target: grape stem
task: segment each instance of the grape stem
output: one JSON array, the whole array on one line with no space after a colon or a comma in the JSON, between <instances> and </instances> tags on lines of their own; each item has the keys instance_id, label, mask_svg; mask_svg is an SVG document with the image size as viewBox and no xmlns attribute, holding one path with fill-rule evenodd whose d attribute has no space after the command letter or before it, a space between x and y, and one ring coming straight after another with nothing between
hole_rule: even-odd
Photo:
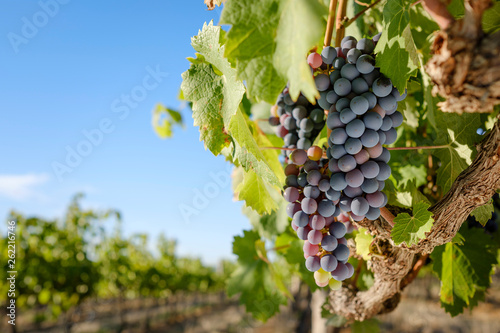
<instances>
[{"instance_id":1,"label":"grape stem","mask_svg":"<svg viewBox=\"0 0 500 333\"><path fill-rule=\"evenodd\" d=\"M341 40L343 39L345 32L345 28L342 23L343 23L346 13L347 6L346 5L347 0L338 0L338 8L336 18L336 30L335 45L336 47L340 47Z\"/></svg>"},{"instance_id":2,"label":"grape stem","mask_svg":"<svg viewBox=\"0 0 500 333\"><path fill-rule=\"evenodd\" d=\"M261 150L268 149L280 150L293 151L297 149L298 148L292 148L276 147L260 147Z\"/></svg>"},{"instance_id":3,"label":"grape stem","mask_svg":"<svg viewBox=\"0 0 500 333\"><path fill-rule=\"evenodd\" d=\"M395 217L386 207L381 207L383 208L380 208L381 215L393 228L394 226L394 221Z\"/></svg>"},{"instance_id":4,"label":"grape stem","mask_svg":"<svg viewBox=\"0 0 500 333\"><path fill-rule=\"evenodd\" d=\"M324 46L326 47L331 45L332 35L333 35L333 31L335 20L335 12L337 5L337 0L331 0L330 2L329 11L329 15L328 17L326 30L324 42Z\"/></svg>"},{"instance_id":5,"label":"grape stem","mask_svg":"<svg viewBox=\"0 0 500 333\"><path fill-rule=\"evenodd\" d=\"M360 12L350 19L349 19L343 23L344 28L346 28L362 15L368 10L370 9L380 2L382 0L376 0L376 1L372 3L362 10Z\"/></svg>"},{"instance_id":6,"label":"grape stem","mask_svg":"<svg viewBox=\"0 0 500 333\"><path fill-rule=\"evenodd\" d=\"M427 149L441 149L450 147L447 145L442 145L440 146L428 146L410 147L387 147L388 150L410 150Z\"/></svg>"}]
</instances>

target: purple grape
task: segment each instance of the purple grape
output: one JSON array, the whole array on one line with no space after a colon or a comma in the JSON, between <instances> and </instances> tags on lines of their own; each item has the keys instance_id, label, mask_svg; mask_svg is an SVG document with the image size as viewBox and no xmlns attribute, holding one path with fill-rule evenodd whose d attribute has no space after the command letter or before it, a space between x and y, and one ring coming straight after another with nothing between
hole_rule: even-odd
<instances>
[{"instance_id":1,"label":"purple grape","mask_svg":"<svg viewBox=\"0 0 500 333\"><path fill-rule=\"evenodd\" d=\"M349 270L346 266L346 265L340 262L339 262L336 269L330 273L335 280L339 281L343 281L347 278L349 274Z\"/></svg>"},{"instance_id":2,"label":"purple grape","mask_svg":"<svg viewBox=\"0 0 500 333\"><path fill-rule=\"evenodd\" d=\"M351 207L352 212L356 215L361 216L365 215L368 211L370 206L366 198L361 197L357 197L352 200ZM371 195L370 193L366 196Z\"/></svg>"},{"instance_id":3,"label":"purple grape","mask_svg":"<svg viewBox=\"0 0 500 333\"><path fill-rule=\"evenodd\" d=\"M307 175L307 180L309 184L316 186L318 185L320 180L321 180L322 175L321 175L320 171L316 170L311 170Z\"/></svg>"},{"instance_id":4,"label":"purple grape","mask_svg":"<svg viewBox=\"0 0 500 333\"><path fill-rule=\"evenodd\" d=\"M393 127L398 127L403 123L404 119L402 114L398 111L397 111L390 115L390 119L391 118L393 123Z\"/></svg>"},{"instance_id":5,"label":"purple grape","mask_svg":"<svg viewBox=\"0 0 500 333\"><path fill-rule=\"evenodd\" d=\"M365 216L369 220L375 220L380 217L380 208L378 208L370 207L368 211Z\"/></svg>"},{"instance_id":6,"label":"purple grape","mask_svg":"<svg viewBox=\"0 0 500 333\"><path fill-rule=\"evenodd\" d=\"M298 165L302 165L306 162L307 158L307 152L304 150L299 149L293 151L290 156L290 161L295 164Z\"/></svg>"},{"instance_id":7,"label":"purple grape","mask_svg":"<svg viewBox=\"0 0 500 333\"><path fill-rule=\"evenodd\" d=\"M294 187L289 187L285 189L283 196L286 201L290 202L294 202L298 200L300 195L298 189Z\"/></svg>"},{"instance_id":8,"label":"purple grape","mask_svg":"<svg viewBox=\"0 0 500 333\"><path fill-rule=\"evenodd\" d=\"M336 201L340 199L340 195L341 195L340 191L337 191L332 188L331 188L326 192L326 196L329 200Z\"/></svg>"},{"instance_id":9,"label":"purple grape","mask_svg":"<svg viewBox=\"0 0 500 333\"><path fill-rule=\"evenodd\" d=\"M362 55L362 52L360 50L356 49L352 49L350 50L349 50L346 56L347 61L351 64L356 64L357 59Z\"/></svg>"},{"instance_id":10,"label":"purple grape","mask_svg":"<svg viewBox=\"0 0 500 333\"><path fill-rule=\"evenodd\" d=\"M340 121L344 124L348 124L356 118L356 114L349 108L344 108L340 113Z\"/></svg>"},{"instance_id":11,"label":"purple grape","mask_svg":"<svg viewBox=\"0 0 500 333\"><path fill-rule=\"evenodd\" d=\"M326 254L328 255L325 255L321 258L320 263L322 269L328 272L331 272L336 269L338 262L337 264L337 260L333 255L329 254Z\"/></svg>"},{"instance_id":12,"label":"purple grape","mask_svg":"<svg viewBox=\"0 0 500 333\"><path fill-rule=\"evenodd\" d=\"M314 186L309 185L305 187L303 191L305 197L314 199L318 198L320 194L320 190L315 186Z\"/></svg>"},{"instance_id":13,"label":"purple grape","mask_svg":"<svg viewBox=\"0 0 500 333\"><path fill-rule=\"evenodd\" d=\"M366 193L372 193L376 192L379 188L379 182L375 179L371 179L365 178L362 185L361 186L362 191Z\"/></svg>"},{"instance_id":14,"label":"purple grape","mask_svg":"<svg viewBox=\"0 0 500 333\"><path fill-rule=\"evenodd\" d=\"M380 168L377 162L373 161L369 161L359 167L362 173L365 178L376 178L380 172ZM360 214L363 215L365 214Z\"/></svg>"},{"instance_id":15,"label":"purple grape","mask_svg":"<svg viewBox=\"0 0 500 333\"><path fill-rule=\"evenodd\" d=\"M338 165L340 170L344 172L348 172L356 168L356 164L357 165L354 157L350 155L343 155L338 161Z\"/></svg>"},{"instance_id":16,"label":"purple grape","mask_svg":"<svg viewBox=\"0 0 500 333\"><path fill-rule=\"evenodd\" d=\"M346 127L346 133L352 138L357 138L361 137L365 130L365 126L362 120L358 119L355 119L347 124Z\"/></svg>"},{"instance_id":17,"label":"purple grape","mask_svg":"<svg viewBox=\"0 0 500 333\"><path fill-rule=\"evenodd\" d=\"M377 208L383 207L384 201L385 200L384 198L385 194L383 192L377 191L376 192L369 194L366 195L366 200L368 205L372 207Z\"/></svg>"},{"instance_id":18,"label":"purple grape","mask_svg":"<svg viewBox=\"0 0 500 333\"><path fill-rule=\"evenodd\" d=\"M332 64L334 59L337 57L337 53L334 47L328 46L322 49L321 55L323 62L324 63L330 65Z\"/></svg>"},{"instance_id":19,"label":"purple grape","mask_svg":"<svg viewBox=\"0 0 500 333\"><path fill-rule=\"evenodd\" d=\"M298 211L300 210L301 204L296 202L292 203L290 203L288 204L286 209L287 215L291 218L293 218L294 214Z\"/></svg>"},{"instance_id":20,"label":"purple grape","mask_svg":"<svg viewBox=\"0 0 500 333\"><path fill-rule=\"evenodd\" d=\"M311 244L316 245L320 243L323 237L323 235L321 231L317 230L310 230L308 234L307 239Z\"/></svg>"},{"instance_id":21,"label":"purple grape","mask_svg":"<svg viewBox=\"0 0 500 333\"><path fill-rule=\"evenodd\" d=\"M373 57L369 55L365 54L359 57L356 62L356 67L360 74L368 74L372 72L374 70L375 66L375 61Z\"/></svg>"},{"instance_id":22,"label":"purple grape","mask_svg":"<svg viewBox=\"0 0 500 333\"><path fill-rule=\"evenodd\" d=\"M354 187L348 186L344 189L343 193L347 196L351 198L354 198L363 194L363 189L362 191L361 187Z\"/></svg>"},{"instance_id":23,"label":"purple grape","mask_svg":"<svg viewBox=\"0 0 500 333\"><path fill-rule=\"evenodd\" d=\"M345 177L344 173L336 173L331 175L330 184L333 190L338 191L340 191L344 190L347 185L346 180L345 182Z\"/></svg>"},{"instance_id":24,"label":"purple grape","mask_svg":"<svg viewBox=\"0 0 500 333\"><path fill-rule=\"evenodd\" d=\"M361 141L362 145L368 148L374 147L374 146L378 144L380 139L379 134L375 131L367 128L361 137Z\"/></svg>"},{"instance_id":25,"label":"purple grape","mask_svg":"<svg viewBox=\"0 0 500 333\"><path fill-rule=\"evenodd\" d=\"M333 256L334 254L338 261L343 261L348 259L350 254L349 248L345 245L343 244L339 244L335 250L333 252ZM342 224L344 227L344 228L346 227Z\"/></svg>"},{"instance_id":26,"label":"purple grape","mask_svg":"<svg viewBox=\"0 0 500 333\"><path fill-rule=\"evenodd\" d=\"M330 140L333 144L340 145L344 144L348 137L348 136L344 128L336 128L331 132L330 139Z\"/></svg>"},{"instance_id":27,"label":"purple grape","mask_svg":"<svg viewBox=\"0 0 500 333\"><path fill-rule=\"evenodd\" d=\"M378 98L378 104L387 112L394 112L397 108L397 102L395 98L391 95L386 96L381 98Z\"/></svg>"},{"instance_id":28,"label":"purple grape","mask_svg":"<svg viewBox=\"0 0 500 333\"><path fill-rule=\"evenodd\" d=\"M330 147L330 152L331 154L334 159L339 159L346 155L347 153L343 145L334 145ZM339 167L340 169L340 166Z\"/></svg>"},{"instance_id":29,"label":"purple grape","mask_svg":"<svg viewBox=\"0 0 500 333\"><path fill-rule=\"evenodd\" d=\"M324 217L320 215L313 215L310 219L310 225L313 230L322 230L325 226L326 222ZM321 206L321 201L320 204Z\"/></svg>"},{"instance_id":30,"label":"purple grape","mask_svg":"<svg viewBox=\"0 0 500 333\"><path fill-rule=\"evenodd\" d=\"M386 136L386 139L385 144L388 145L392 144L393 143L397 140L397 132L394 128L390 128L389 130L384 132Z\"/></svg>"},{"instance_id":31,"label":"purple grape","mask_svg":"<svg viewBox=\"0 0 500 333\"><path fill-rule=\"evenodd\" d=\"M331 200L323 199L325 200L321 200L318 205L318 209L317 209L319 214L324 217L328 217L332 216L335 212L335 206Z\"/></svg>"},{"instance_id":32,"label":"purple grape","mask_svg":"<svg viewBox=\"0 0 500 333\"><path fill-rule=\"evenodd\" d=\"M315 199L309 198L308 199L307 197L302 200L301 205L302 210L307 214L312 214L316 212L317 208L317 203Z\"/></svg>"},{"instance_id":33,"label":"purple grape","mask_svg":"<svg viewBox=\"0 0 500 333\"><path fill-rule=\"evenodd\" d=\"M327 127L332 130L336 128L343 127L346 125L341 121L339 112L330 112L327 118Z\"/></svg>"},{"instance_id":34,"label":"purple grape","mask_svg":"<svg viewBox=\"0 0 500 333\"><path fill-rule=\"evenodd\" d=\"M327 192L330 188L330 183L328 179L322 179L319 183L318 187L321 192Z\"/></svg>"},{"instance_id":35,"label":"purple grape","mask_svg":"<svg viewBox=\"0 0 500 333\"><path fill-rule=\"evenodd\" d=\"M353 187L359 187L363 184L364 178L362 173L359 169L355 169L346 173L345 178L347 185Z\"/></svg>"},{"instance_id":36,"label":"purple grape","mask_svg":"<svg viewBox=\"0 0 500 333\"><path fill-rule=\"evenodd\" d=\"M321 267L320 262L320 258L316 256L310 256L306 259L305 264L307 269L312 272L318 271Z\"/></svg>"},{"instance_id":37,"label":"purple grape","mask_svg":"<svg viewBox=\"0 0 500 333\"><path fill-rule=\"evenodd\" d=\"M352 81L360 75L359 71L357 70L355 65L351 64L347 64L343 66L341 70L341 76L344 78L350 80L348 81Z\"/></svg>"},{"instance_id":38,"label":"purple grape","mask_svg":"<svg viewBox=\"0 0 500 333\"><path fill-rule=\"evenodd\" d=\"M363 95L363 94L368 92L369 90L369 86L365 80L361 77L358 77L351 82L352 90L355 94L364 96ZM374 107L370 107L370 109L372 108Z\"/></svg>"},{"instance_id":39,"label":"purple grape","mask_svg":"<svg viewBox=\"0 0 500 333\"><path fill-rule=\"evenodd\" d=\"M363 146L361 140L356 138L350 138L348 139L347 139L344 145L344 147L347 153L351 155L354 155L360 152Z\"/></svg>"},{"instance_id":40,"label":"purple grape","mask_svg":"<svg viewBox=\"0 0 500 333\"><path fill-rule=\"evenodd\" d=\"M344 78L340 78L334 82L334 90L336 94L340 96L344 96L348 95L351 91L351 82L348 80Z\"/></svg>"},{"instance_id":41,"label":"purple grape","mask_svg":"<svg viewBox=\"0 0 500 333\"><path fill-rule=\"evenodd\" d=\"M350 102L350 109L357 115L362 115L366 113L368 111L369 107L369 103L368 101L365 97L361 96L355 96Z\"/></svg>"},{"instance_id":42,"label":"purple grape","mask_svg":"<svg viewBox=\"0 0 500 333\"><path fill-rule=\"evenodd\" d=\"M377 162L377 165L378 163L380 169L379 173L376 178L377 180L384 181L390 177L391 172L391 168L386 163L382 162Z\"/></svg>"},{"instance_id":43,"label":"purple grape","mask_svg":"<svg viewBox=\"0 0 500 333\"><path fill-rule=\"evenodd\" d=\"M330 234L338 239L344 237L347 231L347 230L346 226L343 223L339 222L335 222L331 224L329 230Z\"/></svg>"},{"instance_id":44,"label":"purple grape","mask_svg":"<svg viewBox=\"0 0 500 333\"><path fill-rule=\"evenodd\" d=\"M333 251L338 245L337 238L331 235L325 234L321 242L321 246L324 250L329 251Z\"/></svg>"},{"instance_id":45,"label":"purple grape","mask_svg":"<svg viewBox=\"0 0 500 333\"><path fill-rule=\"evenodd\" d=\"M302 227L302 228L307 226L309 222L309 216L305 213L303 211L299 211L294 214L292 222L298 227Z\"/></svg>"}]
</instances>

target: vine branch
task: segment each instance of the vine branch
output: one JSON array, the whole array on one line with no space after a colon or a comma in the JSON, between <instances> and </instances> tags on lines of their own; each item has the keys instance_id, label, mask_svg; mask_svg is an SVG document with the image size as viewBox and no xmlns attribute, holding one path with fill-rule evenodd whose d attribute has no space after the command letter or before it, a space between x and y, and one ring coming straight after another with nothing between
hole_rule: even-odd
<instances>
[{"instance_id":1,"label":"vine branch","mask_svg":"<svg viewBox=\"0 0 500 333\"><path fill-rule=\"evenodd\" d=\"M355 15L355 16L343 23L344 28L346 28L362 15L368 10L370 9L379 3L382 0L376 0L376 1L372 3Z\"/></svg>"},{"instance_id":2,"label":"vine branch","mask_svg":"<svg viewBox=\"0 0 500 333\"><path fill-rule=\"evenodd\" d=\"M342 24L346 14L346 10L347 8L346 4L347 0L338 0L338 8L336 18L336 30L335 45L336 47L340 47L341 40L344 38L345 31L345 27Z\"/></svg>"},{"instance_id":3,"label":"vine branch","mask_svg":"<svg viewBox=\"0 0 500 333\"><path fill-rule=\"evenodd\" d=\"M392 311L399 304L401 289L413 280L421 267L425 263L423 257L432 252L435 247L451 241L472 210L487 203L500 186L500 116L493 128L477 147L478 153L472 164L459 175L446 195L429 209L433 214L435 222L431 230L423 240L409 248L403 245L397 246L391 241L389 231L383 228L370 228L370 232L376 236L375 241L383 251L383 255L375 256L370 260L371 268L374 274L374 285L367 291L357 291L351 288L344 288L330 293L328 305L329 310L351 321L355 320L362 321L379 314ZM377 220L372 225L381 224Z\"/></svg>"}]
</instances>

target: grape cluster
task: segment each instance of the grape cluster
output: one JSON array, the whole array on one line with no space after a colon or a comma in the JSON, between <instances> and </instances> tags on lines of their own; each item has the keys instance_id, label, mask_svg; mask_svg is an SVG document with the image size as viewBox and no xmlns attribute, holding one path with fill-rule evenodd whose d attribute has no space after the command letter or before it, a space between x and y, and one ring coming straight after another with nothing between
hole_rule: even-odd
<instances>
[{"instance_id":1,"label":"grape cluster","mask_svg":"<svg viewBox=\"0 0 500 333\"><path fill-rule=\"evenodd\" d=\"M290 148L307 149L311 147L314 140L322 130L325 124L325 114L323 110L312 104L301 94L295 103L288 93L288 88L285 88L283 92L278 97L276 105L272 109L273 114L269 119L269 124L276 127L276 134L280 137L284 139L284 148Z\"/></svg>"},{"instance_id":2,"label":"grape cluster","mask_svg":"<svg viewBox=\"0 0 500 333\"><path fill-rule=\"evenodd\" d=\"M319 146L312 146L307 151L299 149L293 151L289 158L290 163L285 167L286 185L283 195L288 202L287 213L292 219L292 227L297 233L298 237L304 241L303 249L306 260L306 268L313 273L317 284L322 287L329 284L332 289L340 288L340 282L352 276L354 269L351 264L347 262L350 252L344 237L348 230L345 224L339 221L341 211L336 207L340 198L340 193L331 188L328 164L322 157L323 151ZM345 222L349 218L342 214L342 218Z\"/></svg>"},{"instance_id":3,"label":"grape cluster","mask_svg":"<svg viewBox=\"0 0 500 333\"><path fill-rule=\"evenodd\" d=\"M396 128L403 123L403 115L397 111L398 102L406 98L406 91L402 96L389 79L385 77L375 65L374 49L380 34L371 39L364 38L358 41L353 37L345 37L338 48L325 47L320 54L313 52L307 57L320 97L313 106L302 94L295 103L285 87L272 111L269 123L276 127L276 134L284 139L284 148L296 148L285 160L286 185L282 196L288 201L287 214L292 220L292 226L300 239L304 240L303 248L307 269L313 272L317 285L322 287L328 285L334 290L340 288L342 281L353 276L354 268L347 261L350 255L345 235L350 232L356 227L349 221L374 220L380 216L380 209L386 205L387 197L382 191L391 173L389 165L390 153L383 145L391 144L397 140ZM311 145L325 125L324 110L328 110L326 125L331 130L325 160L322 148Z\"/></svg>"},{"instance_id":4,"label":"grape cluster","mask_svg":"<svg viewBox=\"0 0 500 333\"><path fill-rule=\"evenodd\" d=\"M321 57L323 66L330 66L333 70L329 74L321 73L315 77L316 84L321 96L317 103L322 107L329 110L327 125L331 132L327 151L332 191L339 198L338 209L349 214L356 222L366 218L375 221L380 215L380 208L386 205L387 197L382 191L391 173L388 163L390 159L390 152L381 145L394 143L398 137L395 128L402 124L403 116L397 109L398 102L406 98L392 84L391 80L383 76L375 65L374 53L375 44L373 40L365 38L358 41L353 37L348 36L343 39L339 48L325 47L320 55L312 53L308 58L311 68L318 64L311 59Z\"/></svg>"}]
</instances>

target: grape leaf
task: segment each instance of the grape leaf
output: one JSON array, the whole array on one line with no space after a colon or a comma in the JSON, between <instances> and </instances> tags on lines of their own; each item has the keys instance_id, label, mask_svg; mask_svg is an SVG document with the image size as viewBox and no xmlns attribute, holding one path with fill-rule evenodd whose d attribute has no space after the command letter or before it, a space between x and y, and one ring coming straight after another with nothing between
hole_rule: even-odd
<instances>
[{"instance_id":1,"label":"grape leaf","mask_svg":"<svg viewBox=\"0 0 500 333\"><path fill-rule=\"evenodd\" d=\"M230 142L225 128L220 110L220 101L224 99L222 88L223 84L221 76L217 75L209 64L205 63L199 63L197 64L192 64L190 68L181 75L183 80L181 87L185 99L192 102L192 114L194 121L194 126L199 126L200 134L200 141L204 141L205 146L215 155L220 154L223 148L228 146Z\"/></svg>"},{"instance_id":2,"label":"grape leaf","mask_svg":"<svg viewBox=\"0 0 500 333\"><path fill-rule=\"evenodd\" d=\"M375 49L376 57L376 64L380 69L383 74L390 78L394 86L400 91L404 91L410 78L416 76L416 72L419 64L416 48L410 29L410 17L409 12L411 2L404 0L392 0L386 2L384 6L383 13L384 19L383 24L382 35Z\"/></svg>"},{"instance_id":3,"label":"grape leaf","mask_svg":"<svg viewBox=\"0 0 500 333\"><path fill-rule=\"evenodd\" d=\"M435 141L436 145L445 145L446 147L442 149L436 149L432 151L432 154L440 159L441 165L437 171L437 183L442 189L444 194L448 191L456 178L472 161L472 156L473 152L471 148L478 140L479 136L476 131L481 125L480 116L476 114L465 114L461 115L450 113L437 112L435 121L439 124L440 130Z\"/></svg>"},{"instance_id":4,"label":"grape leaf","mask_svg":"<svg viewBox=\"0 0 500 333\"><path fill-rule=\"evenodd\" d=\"M307 1L299 0L282 0L280 6L281 15L276 38L277 43L274 58L274 64L280 74L289 80L289 91L292 98L296 100L301 92L311 103L315 103L315 98L319 96L311 71L306 59L308 51L320 41L325 31L325 22L323 18L323 14L328 13L328 9L323 4L316 0Z\"/></svg>"},{"instance_id":5,"label":"grape leaf","mask_svg":"<svg viewBox=\"0 0 500 333\"><path fill-rule=\"evenodd\" d=\"M281 166L275 166L277 160L271 161L273 168L269 166L268 162L263 154L254 138L252 133L242 112L238 111L232 118L229 128L229 132L234 140L235 157L245 170L246 171L252 170L261 178L270 184L281 187L283 182L284 176Z\"/></svg>"},{"instance_id":6,"label":"grape leaf","mask_svg":"<svg viewBox=\"0 0 500 333\"><path fill-rule=\"evenodd\" d=\"M302 281L306 283L312 291L319 289L314 280L313 273L307 270L305 266L304 254L303 249L303 241L299 240L294 232L290 226L287 230L276 238L275 246L278 248L283 248L278 252L284 257L287 262L300 276ZM285 245L290 245L286 248Z\"/></svg>"},{"instance_id":7,"label":"grape leaf","mask_svg":"<svg viewBox=\"0 0 500 333\"><path fill-rule=\"evenodd\" d=\"M357 254L362 256L365 261L368 261L370 258L369 253L370 255L370 246L373 239L373 236L370 235L365 228L359 228L358 231L359 231L355 237L356 248L356 252Z\"/></svg>"},{"instance_id":8,"label":"grape leaf","mask_svg":"<svg viewBox=\"0 0 500 333\"><path fill-rule=\"evenodd\" d=\"M465 307L469 307L477 302L474 299L478 290L481 291L488 287L490 283L490 275L493 266L497 264L496 249L494 242L491 237L485 234L483 230L475 228L469 229L465 224L460 230L460 234L464 237L465 241L461 244L454 241L435 248L431 256L433 262L433 271L437 274L441 281L441 302L446 311L454 316L462 312Z\"/></svg>"},{"instance_id":9,"label":"grape leaf","mask_svg":"<svg viewBox=\"0 0 500 333\"><path fill-rule=\"evenodd\" d=\"M484 12L482 19L482 23L483 29L486 33L490 34L495 32L500 29L500 2L496 1L498 2L494 2L493 6Z\"/></svg>"},{"instance_id":10,"label":"grape leaf","mask_svg":"<svg viewBox=\"0 0 500 333\"><path fill-rule=\"evenodd\" d=\"M425 233L430 231L434 221L432 217L432 213L427 210L431 206L425 202L417 202L413 208L413 217L406 213L399 213L394 220L395 224L391 232L391 236L397 246L398 245L405 242L407 246L418 243L418 241L425 238Z\"/></svg>"},{"instance_id":11,"label":"grape leaf","mask_svg":"<svg viewBox=\"0 0 500 333\"><path fill-rule=\"evenodd\" d=\"M494 211L494 207L492 201L490 201L490 202L482 206L478 207L471 212L471 215L475 217L476 221L480 223L481 225L485 226L488 221L492 218L492 215Z\"/></svg>"},{"instance_id":12,"label":"grape leaf","mask_svg":"<svg viewBox=\"0 0 500 333\"><path fill-rule=\"evenodd\" d=\"M200 125L200 131L211 151L217 155L232 141L234 150L233 158L248 172L252 169L258 177L271 184L280 187L284 179L282 169L277 158L271 161L272 168L259 148L248 126L246 119L239 107L244 95L245 89L242 82L236 77L236 71L224 57L224 46L220 45L221 28L210 22L207 26L206 22L198 35L192 38L192 44L194 49L199 52L199 56L188 71L183 74L183 81L181 88L185 99L193 102L193 116L195 120L195 125ZM212 66L205 63L209 62Z\"/></svg>"},{"instance_id":13,"label":"grape leaf","mask_svg":"<svg viewBox=\"0 0 500 333\"><path fill-rule=\"evenodd\" d=\"M257 232L253 231L244 231L244 237L239 236L235 237L233 244L233 253L238 256L238 266L231 276L227 283L227 294L231 296L241 293L239 299L241 304L245 305L247 312L250 312L258 320L265 321L279 311L279 306L286 303L286 298L279 289L276 283L277 276L273 272L271 264L266 263L263 259L268 258L259 258L258 247L261 256L263 255L262 250L262 243Z\"/></svg>"},{"instance_id":14,"label":"grape leaf","mask_svg":"<svg viewBox=\"0 0 500 333\"><path fill-rule=\"evenodd\" d=\"M220 112L224 122L224 126L228 129L232 116L236 113L245 92L245 88L242 82L237 77L236 71L224 56L224 46L220 46L219 39L221 28L218 26L214 26L212 21L207 26L206 22L197 36L192 37L191 44L196 51L203 55L206 61L212 64L216 69L222 73L222 81L223 79L222 92L223 98L220 107Z\"/></svg>"},{"instance_id":15,"label":"grape leaf","mask_svg":"<svg viewBox=\"0 0 500 333\"><path fill-rule=\"evenodd\" d=\"M238 193L238 199L245 201L246 205L252 208L260 214L269 214L278 207L276 203L269 193L265 183L258 177L254 171L250 170L245 173L243 182L239 184L235 191Z\"/></svg>"},{"instance_id":16,"label":"grape leaf","mask_svg":"<svg viewBox=\"0 0 500 333\"><path fill-rule=\"evenodd\" d=\"M351 326L351 332L354 333L376 333L380 332L379 321L375 319L372 318L361 322L359 321L355 321Z\"/></svg>"},{"instance_id":17,"label":"grape leaf","mask_svg":"<svg viewBox=\"0 0 500 333\"><path fill-rule=\"evenodd\" d=\"M242 211L249 219L253 229L258 231L260 235L268 239L271 239L276 236L284 232L286 228L289 224L288 216L286 213L286 208L287 204L281 196L279 192L278 194L280 197L278 209L269 214L260 214L258 213L250 207L243 207Z\"/></svg>"},{"instance_id":18,"label":"grape leaf","mask_svg":"<svg viewBox=\"0 0 500 333\"><path fill-rule=\"evenodd\" d=\"M250 97L259 100L274 104L278 95L284 88L286 81L277 71L273 64L273 56L276 46L275 40L279 19L278 0L267 0L256 2L241 0L232 0L226 4L221 16L220 24L228 24L232 25L227 35L225 55L230 59L235 61L239 77L247 82L247 91Z\"/></svg>"},{"instance_id":19,"label":"grape leaf","mask_svg":"<svg viewBox=\"0 0 500 333\"><path fill-rule=\"evenodd\" d=\"M168 108L161 104L157 104L153 110L152 123L153 128L156 133L159 137L164 139L172 137L173 133L171 128L175 125L179 125L184 126L181 114L177 111Z\"/></svg>"}]
</instances>

